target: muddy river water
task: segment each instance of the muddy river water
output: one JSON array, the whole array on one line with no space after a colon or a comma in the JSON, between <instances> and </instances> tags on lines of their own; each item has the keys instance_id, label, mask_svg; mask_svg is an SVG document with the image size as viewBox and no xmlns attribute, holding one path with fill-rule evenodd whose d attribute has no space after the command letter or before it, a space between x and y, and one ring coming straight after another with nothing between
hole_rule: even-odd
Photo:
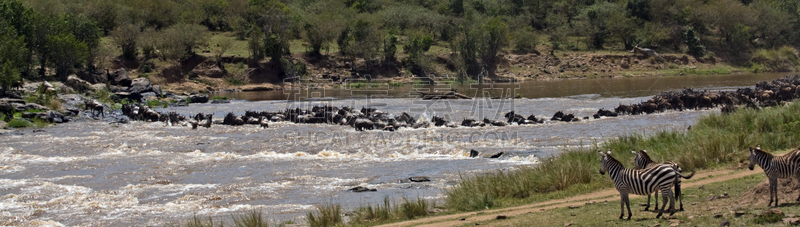
<instances>
[{"instance_id":1,"label":"muddy river water","mask_svg":"<svg viewBox=\"0 0 800 227\"><path fill-rule=\"evenodd\" d=\"M573 123L549 122L545 124L503 127L402 129L395 132L370 131L360 132L345 126L274 123L264 130L253 125L235 127L219 125L193 130L187 127L166 126L162 123L132 122L128 124L112 124L105 121L86 119L53 126L40 131L20 130L22 135L0 135L0 223L10 225L151 226L186 220L195 215L228 218L232 212L257 209L276 221L304 222L305 213L322 203L339 203L347 210L366 204L376 204L387 196L392 199L413 198L441 199L444 191L456 184L461 176L487 171L503 171L529 165L572 147L591 146L607 138L634 133L649 133L660 130L683 130L701 116L719 112L719 110L698 110L612 118L591 119ZM548 118L558 111L589 117L600 108L613 108L619 104L640 102L659 92L690 87L713 90L732 89L783 76L774 74L741 75L542 81L497 85L408 85L385 90L373 89L304 90L236 93L229 96L239 99L227 104L194 104L187 107L170 107L159 111L176 111L182 114L211 113L219 120L227 112L243 114L245 110L277 110L296 107L308 108L323 104L355 107L370 106L396 114L406 111L423 120L436 115L460 122L464 117L502 119L502 114L512 109L526 116L532 114ZM410 89L420 88L451 89L479 98L468 100L429 101L409 97ZM468 157L471 148L487 155L505 152L499 159ZM357 186L376 188L375 192L354 193L345 190ZM509 89L527 98L517 99L482 98L507 96ZM408 177L428 176L431 182L407 182Z\"/></svg>"}]
</instances>

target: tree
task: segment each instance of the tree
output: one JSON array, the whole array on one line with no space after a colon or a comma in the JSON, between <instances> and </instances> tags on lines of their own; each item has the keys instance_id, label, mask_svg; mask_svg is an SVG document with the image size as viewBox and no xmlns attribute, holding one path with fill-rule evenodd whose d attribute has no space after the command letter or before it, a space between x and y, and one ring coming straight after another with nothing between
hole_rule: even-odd
<instances>
[{"instance_id":1,"label":"tree","mask_svg":"<svg viewBox=\"0 0 800 227\"><path fill-rule=\"evenodd\" d=\"M508 25L503 20L497 17L491 19L481 26L481 42L479 44L478 52L482 62L485 66L489 76L496 76L495 73L497 67L500 61L498 54L502 49L508 45L509 36Z\"/></svg>"},{"instance_id":2,"label":"tree","mask_svg":"<svg viewBox=\"0 0 800 227\"><path fill-rule=\"evenodd\" d=\"M185 24L179 23L163 30L158 35L158 42L156 45L157 49L161 51L162 58L173 60L180 60L184 58L195 54L193 49L201 45L206 43L208 34L206 28L198 24Z\"/></svg>"},{"instance_id":3,"label":"tree","mask_svg":"<svg viewBox=\"0 0 800 227\"><path fill-rule=\"evenodd\" d=\"M291 37L291 9L286 5L276 0L251 0L248 9L248 21L252 24L259 26L264 36L262 41L265 49L265 54L269 56L272 64L281 64L281 59L284 54L289 54L289 46L288 42Z\"/></svg>"},{"instance_id":4,"label":"tree","mask_svg":"<svg viewBox=\"0 0 800 227\"><path fill-rule=\"evenodd\" d=\"M12 62L8 61L1 65L3 66L0 69L0 94L4 94L8 91L17 86L21 85L21 77L19 71L14 67Z\"/></svg>"},{"instance_id":5,"label":"tree","mask_svg":"<svg viewBox=\"0 0 800 227\"><path fill-rule=\"evenodd\" d=\"M26 61L26 56L28 55L28 51L25 47L25 43L23 37L18 37L13 27L8 26L3 20L0 20L0 28L5 28L0 31L0 64L2 64L0 71L0 94L4 93L12 88L21 85L21 73L27 70L28 65Z\"/></svg>"},{"instance_id":6,"label":"tree","mask_svg":"<svg viewBox=\"0 0 800 227\"><path fill-rule=\"evenodd\" d=\"M385 38L384 39L384 62L395 62L396 60L395 53L396 55L397 48L396 44L398 43L398 38L396 35L392 34L387 34Z\"/></svg>"},{"instance_id":7,"label":"tree","mask_svg":"<svg viewBox=\"0 0 800 227\"><path fill-rule=\"evenodd\" d=\"M138 52L137 42L141 33L139 26L132 24L128 24L119 26L112 31L110 35L116 45L120 46L122 50L122 56L127 59L136 59Z\"/></svg>"},{"instance_id":8,"label":"tree","mask_svg":"<svg viewBox=\"0 0 800 227\"><path fill-rule=\"evenodd\" d=\"M685 34L685 41L688 47L687 53L695 57L703 57L705 53L705 48L700 42L700 40L695 33L693 28L691 27L690 27L685 30L687 30Z\"/></svg>"},{"instance_id":9,"label":"tree","mask_svg":"<svg viewBox=\"0 0 800 227\"><path fill-rule=\"evenodd\" d=\"M626 7L628 17L635 17L645 21L650 21L652 17L651 10L651 0L628 0Z\"/></svg>"},{"instance_id":10,"label":"tree","mask_svg":"<svg viewBox=\"0 0 800 227\"><path fill-rule=\"evenodd\" d=\"M73 34L65 33L56 35L51 35L47 37L47 47L49 62L51 62L56 71L56 76L62 81L66 81L68 75L74 72L75 67L83 63L87 58L90 53L86 44L77 40Z\"/></svg>"}]
</instances>

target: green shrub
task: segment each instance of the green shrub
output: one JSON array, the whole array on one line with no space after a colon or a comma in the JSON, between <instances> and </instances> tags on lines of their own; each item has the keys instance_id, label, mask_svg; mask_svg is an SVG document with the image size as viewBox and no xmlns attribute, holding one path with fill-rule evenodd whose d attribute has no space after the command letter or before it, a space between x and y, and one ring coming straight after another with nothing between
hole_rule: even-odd
<instances>
[{"instance_id":1,"label":"green shrub","mask_svg":"<svg viewBox=\"0 0 800 227\"><path fill-rule=\"evenodd\" d=\"M798 56L797 50L789 46L785 46L778 49L774 49L770 50L760 49L754 52L751 58L752 64L757 64L763 67L764 71L773 72L787 72L800 69L800 56Z\"/></svg>"},{"instance_id":2,"label":"green shrub","mask_svg":"<svg viewBox=\"0 0 800 227\"><path fill-rule=\"evenodd\" d=\"M785 215L784 213L779 211L767 210L761 214L756 216L754 220L755 224L765 224L781 222Z\"/></svg>"},{"instance_id":3,"label":"green shrub","mask_svg":"<svg viewBox=\"0 0 800 227\"><path fill-rule=\"evenodd\" d=\"M14 128L25 128L34 126L35 125L31 122L27 120L19 118L15 118L11 120L8 123L7 127Z\"/></svg>"}]
</instances>

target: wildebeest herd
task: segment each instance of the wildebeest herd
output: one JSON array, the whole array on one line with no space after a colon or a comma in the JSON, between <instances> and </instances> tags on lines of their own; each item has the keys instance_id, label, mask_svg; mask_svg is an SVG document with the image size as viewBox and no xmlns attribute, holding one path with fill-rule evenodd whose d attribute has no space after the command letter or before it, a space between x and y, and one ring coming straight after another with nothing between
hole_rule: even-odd
<instances>
[{"instance_id":1,"label":"wildebeest herd","mask_svg":"<svg viewBox=\"0 0 800 227\"><path fill-rule=\"evenodd\" d=\"M581 117L559 111L549 118L535 115L524 116L512 111L504 115L505 121L500 121L485 118L481 120L470 118L463 118L460 124L448 120L440 116L434 116L429 120L418 120L406 112L396 115L369 107L358 108L329 106L315 106L310 109L295 108L278 111L247 111L241 117L230 112L220 121L213 121L211 114L198 114L192 117L185 117L175 112L161 113L140 104L127 104L122 107L123 114L133 120L164 122L168 125L202 126L209 127L213 124L236 125L252 124L267 128L270 122L282 121L303 124L331 124L351 126L357 131L370 130L394 131L400 128L426 128L431 126L460 127L506 126L511 125L539 124L548 121L574 122L589 119L589 116ZM641 103L629 104L621 104L612 110L600 109L591 117L595 118L657 113L670 110L679 111L722 107L722 113L732 112L738 106L757 108L776 105L800 97L800 76L796 75L757 83L755 88L740 88L734 91L700 91L689 88L678 91L663 92ZM97 110L95 102L86 102L92 104L91 110Z\"/></svg>"}]
</instances>

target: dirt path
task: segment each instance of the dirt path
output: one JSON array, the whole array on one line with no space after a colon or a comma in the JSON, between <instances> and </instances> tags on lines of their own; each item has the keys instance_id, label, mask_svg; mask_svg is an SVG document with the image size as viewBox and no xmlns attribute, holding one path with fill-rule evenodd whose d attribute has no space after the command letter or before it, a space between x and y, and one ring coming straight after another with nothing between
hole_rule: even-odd
<instances>
[{"instance_id":1,"label":"dirt path","mask_svg":"<svg viewBox=\"0 0 800 227\"><path fill-rule=\"evenodd\" d=\"M588 202L614 201L619 199L619 193L614 189L608 189L591 193L579 195L562 199L558 199L519 206L499 209L453 214L449 215L432 217L390 224L380 225L384 227L423 226L453 226L464 225L469 223L494 219L499 215L514 216L557 208L582 205ZM764 174L759 167L753 171L745 170L714 170L698 172L692 179L683 181L682 187L692 187L734 179L748 176L756 174ZM631 199L639 196L631 195Z\"/></svg>"}]
</instances>

